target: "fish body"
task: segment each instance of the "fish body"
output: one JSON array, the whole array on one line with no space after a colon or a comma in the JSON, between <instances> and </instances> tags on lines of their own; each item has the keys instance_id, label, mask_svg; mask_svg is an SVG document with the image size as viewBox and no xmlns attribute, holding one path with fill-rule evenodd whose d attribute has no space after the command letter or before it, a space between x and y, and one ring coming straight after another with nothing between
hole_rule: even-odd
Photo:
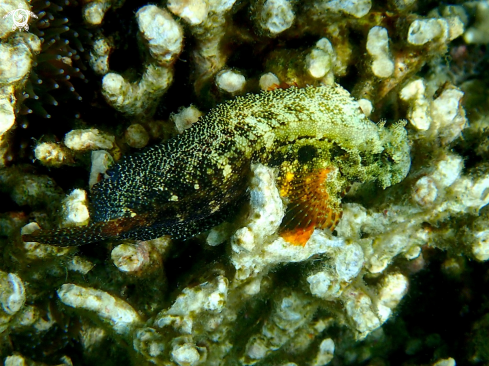
<instances>
[{"instance_id":1,"label":"fish body","mask_svg":"<svg viewBox=\"0 0 489 366\"><path fill-rule=\"evenodd\" d=\"M304 245L314 228L334 228L341 216L341 198L353 183L377 180L384 188L400 181L406 176L410 165L409 149L404 124L399 123L387 128L368 119L347 91L337 85L330 86L282 89L239 97L218 106L177 137L149 148L141 153L127 156L108 170L107 177L93 187L91 197L91 223L87 226L36 232L23 236L23 240L62 245L79 245L107 239L150 240L167 234L175 238L188 238L221 222L246 192L251 163L260 163L278 168L278 188L288 206L282 225L281 235L291 243Z\"/></svg>"}]
</instances>

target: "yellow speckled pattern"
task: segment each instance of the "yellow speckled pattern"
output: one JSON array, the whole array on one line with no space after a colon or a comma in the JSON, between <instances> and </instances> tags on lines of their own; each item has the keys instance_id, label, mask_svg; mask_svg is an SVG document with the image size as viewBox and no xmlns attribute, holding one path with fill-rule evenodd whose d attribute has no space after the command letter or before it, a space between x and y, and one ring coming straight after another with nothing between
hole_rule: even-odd
<instances>
[{"instance_id":1,"label":"yellow speckled pattern","mask_svg":"<svg viewBox=\"0 0 489 366\"><path fill-rule=\"evenodd\" d=\"M289 199L289 210L297 206L297 196L303 209L309 210L308 201L313 202L313 209L330 210L316 214L320 219L315 225L320 228L334 226L341 215L341 195L352 183L376 180L385 188L402 180L407 174L410 164L409 149L403 123L398 123L388 128L374 123L364 116L357 103L346 90L337 85L331 86L281 89L240 97L217 106L178 137L147 149L142 153L125 157L107 172L109 177L94 186L91 198L91 224L85 227L67 228L24 235L23 240L63 245L79 245L106 239L127 239L148 240L164 235L180 238L192 236L221 222L245 193L251 161L279 168L278 184L285 199ZM309 218L301 213L303 220L293 220L284 224L290 232L294 226L305 228ZM313 184L304 195L298 194L297 186ZM328 198L327 204L320 204L318 197Z\"/></svg>"}]
</instances>

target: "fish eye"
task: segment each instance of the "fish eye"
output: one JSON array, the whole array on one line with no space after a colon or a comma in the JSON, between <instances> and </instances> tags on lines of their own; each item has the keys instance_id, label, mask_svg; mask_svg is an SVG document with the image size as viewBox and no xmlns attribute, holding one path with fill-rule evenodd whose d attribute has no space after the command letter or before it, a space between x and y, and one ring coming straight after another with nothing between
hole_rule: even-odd
<instances>
[{"instance_id":1,"label":"fish eye","mask_svg":"<svg viewBox=\"0 0 489 366\"><path fill-rule=\"evenodd\" d=\"M307 163L308 162L315 158L318 154L317 152L317 148L311 145L305 145L301 147L300 147L298 151L298 159L301 164Z\"/></svg>"}]
</instances>

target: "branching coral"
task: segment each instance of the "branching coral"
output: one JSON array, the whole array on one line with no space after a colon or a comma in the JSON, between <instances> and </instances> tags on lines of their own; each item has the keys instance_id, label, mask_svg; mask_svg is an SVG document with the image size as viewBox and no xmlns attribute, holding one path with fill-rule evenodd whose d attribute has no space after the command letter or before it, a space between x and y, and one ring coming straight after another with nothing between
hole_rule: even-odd
<instances>
[{"instance_id":1,"label":"branching coral","mask_svg":"<svg viewBox=\"0 0 489 366\"><path fill-rule=\"evenodd\" d=\"M93 118L67 119L62 129L40 128L32 149L38 161L0 169L0 188L7 212L0 214L2 257L0 264L2 348L5 364L117 363L181 365L311 365L395 362L396 353L412 364L452 365L456 362L487 362L487 302L477 284L484 284L489 248L487 227L489 195L487 72L483 70L488 58L481 44L489 42L484 21L488 1L464 2L448 5L413 0L380 2L362 1L169 1L163 5L97 1L67 7L86 20L76 38L57 3L35 5L40 18L32 33L12 31L10 22L0 22L0 125L2 165L15 162L16 147L14 129L22 124L22 114L41 105L20 97L24 92L48 104L62 75L86 76L93 93L80 104ZM316 227L304 247L286 242L280 227L294 189L294 177L277 168L285 163L278 158L248 163L240 176L248 194L223 216L227 221L185 242L164 237L148 241L103 242L89 248L65 248L34 242L22 243L19 236L32 234L41 227L75 227L88 222L89 191L108 176L121 155L155 142L157 138L183 133L211 108L234 96L296 87L331 85L338 82L355 96L354 111L380 123L375 127L382 147L379 164L385 168L403 156L395 142L404 129L394 122L405 118L412 164L406 179L395 173L378 176L382 187L401 181L385 190L373 184L353 184L343 199L343 215L333 232ZM342 170L309 176L298 202L312 203L325 175L342 173L363 182L360 172L376 164L367 153L355 155L353 147L374 148L375 141L365 141L367 134L357 134L336 147L323 140ZM410 328L412 323L426 323L419 314L426 298L443 300L432 314L460 305L456 312L438 325L425 324L431 334ZM467 348L447 339L447 323L466 324ZM90 54L91 73L78 66L79 40ZM191 150L182 167L197 156L208 156L213 139L208 144ZM29 7L26 2L10 0L0 6L5 11ZM297 157L298 165L307 163L314 152L305 147ZM447 283L457 284L458 293L446 299ZM258 115L234 115L233 122L244 116L255 127ZM434 278L432 287L416 293L418 287ZM263 115L273 113L279 101L271 102ZM65 68L64 73L51 74L53 64ZM289 152L287 142L273 151ZM66 101L74 113L75 97ZM47 75L40 86L31 82ZM88 50L89 33L96 35ZM126 55L141 55L139 63ZM345 104L334 108L344 112ZM261 146L251 146L262 154Z\"/></svg>"}]
</instances>

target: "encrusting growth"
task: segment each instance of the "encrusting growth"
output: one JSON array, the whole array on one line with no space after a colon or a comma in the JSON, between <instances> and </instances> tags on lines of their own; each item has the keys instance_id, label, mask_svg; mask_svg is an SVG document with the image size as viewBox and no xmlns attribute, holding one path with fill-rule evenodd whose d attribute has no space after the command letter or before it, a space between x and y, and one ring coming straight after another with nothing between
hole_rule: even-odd
<instances>
[{"instance_id":1,"label":"encrusting growth","mask_svg":"<svg viewBox=\"0 0 489 366\"><path fill-rule=\"evenodd\" d=\"M342 213L341 198L354 182L378 181L383 188L399 182L406 176L410 166L409 149L403 123L398 123L388 128L374 123L367 118L347 91L337 85L331 86L282 89L239 97L216 107L176 138L149 148L142 153L125 157L107 172L108 177L93 187L91 199L91 224L87 226L36 232L23 236L23 240L68 246L86 244L106 239L124 239L147 240L167 235L177 238L190 237L220 223L246 192L250 163L260 163L277 168L281 195L288 205L282 225L281 236L292 244L305 245L315 228L333 230Z\"/></svg>"}]
</instances>

